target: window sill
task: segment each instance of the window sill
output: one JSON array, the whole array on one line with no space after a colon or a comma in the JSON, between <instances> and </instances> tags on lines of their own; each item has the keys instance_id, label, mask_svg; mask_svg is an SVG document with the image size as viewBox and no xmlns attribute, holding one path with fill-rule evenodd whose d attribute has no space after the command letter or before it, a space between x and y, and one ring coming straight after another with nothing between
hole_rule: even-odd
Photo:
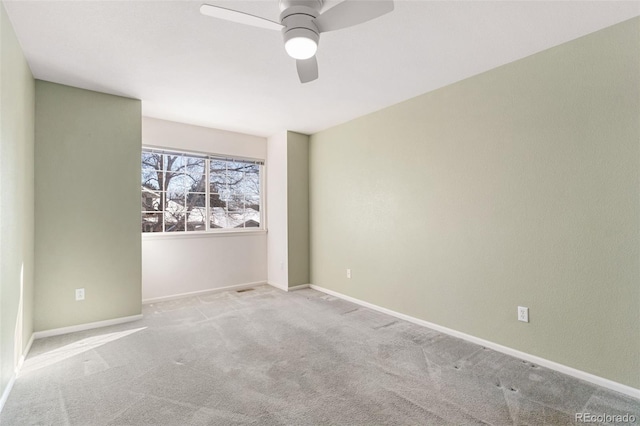
<instances>
[{"instance_id":1,"label":"window sill","mask_svg":"<svg viewBox=\"0 0 640 426\"><path fill-rule=\"evenodd\" d=\"M186 232L164 233L141 233L142 240L169 239L207 238L211 237L215 238L220 237L228 237L251 236L263 235L267 234L267 230L263 229L256 230L240 230L218 231L213 232L199 231Z\"/></svg>"}]
</instances>

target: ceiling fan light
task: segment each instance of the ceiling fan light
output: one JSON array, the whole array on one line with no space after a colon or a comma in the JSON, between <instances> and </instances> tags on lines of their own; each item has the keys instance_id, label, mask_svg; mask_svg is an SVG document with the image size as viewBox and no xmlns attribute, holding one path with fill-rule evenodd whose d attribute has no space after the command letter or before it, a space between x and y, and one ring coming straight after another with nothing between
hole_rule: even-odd
<instances>
[{"instance_id":1,"label":"ceiling fan light","mask_svg":"<svg viewBox=\"0 0 640 426\"><path fill-rule=\"evenodd\" d=\"M288 55L297 60L304 60L313 57L316 53L318 48L319 36L312 28L298 27L291 29L285 29L283 33L285 45L285 49Z\"/></svg>"},{"instance_id":2,"label":"ceiling fan light","mask_svg":"<svg viewBox=\"0 0 640 426\"><path fill-rule=\"evenodd\" d=\"M289 56L295 59L303 60L308 59L312 57L316 54L318 46L315 40L303 36L299 36L288 39L285 43L285 49Z\"/></svg>"}]
</instances>

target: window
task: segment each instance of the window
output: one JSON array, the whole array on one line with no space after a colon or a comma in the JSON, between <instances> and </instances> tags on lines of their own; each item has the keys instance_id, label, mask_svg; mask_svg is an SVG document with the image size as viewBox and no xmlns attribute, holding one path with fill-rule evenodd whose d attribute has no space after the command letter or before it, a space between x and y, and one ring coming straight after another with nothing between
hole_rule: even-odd
<instances>
[{"instance_id":1,"label":"window","mask_svg":"<svg viewBox=\"0 0 640 426\"><path fill-rule=\"evenodd\" d=\"M261 177L263 161L220 157L212 155L165 151L154 149L143 148L142 155L141 193L142 205L142 233L209 231L231 229L262 228L262 216Z\"/></svg>"}]
</instances>

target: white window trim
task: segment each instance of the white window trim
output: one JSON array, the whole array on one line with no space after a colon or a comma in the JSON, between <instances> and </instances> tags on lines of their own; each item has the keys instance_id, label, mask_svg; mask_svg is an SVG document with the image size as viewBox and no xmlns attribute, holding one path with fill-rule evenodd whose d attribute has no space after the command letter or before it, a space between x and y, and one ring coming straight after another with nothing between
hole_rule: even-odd
<instances>
[{"instance_id":1,"label":"white window trim","mask_svg":"<svg viewBox=\"0 0 640 426\"><path fill-rule=\"evenodd\" d=\"M229 228L227 229L217 229L213 231L193 231L185 232L187 231L175 232L155 232L141 233L143 240L168 239L197 238L208 238L229 237L248 236L267 235L267 229L243 229L231 230L234 228Z\"/></svg>"}]
</instances>

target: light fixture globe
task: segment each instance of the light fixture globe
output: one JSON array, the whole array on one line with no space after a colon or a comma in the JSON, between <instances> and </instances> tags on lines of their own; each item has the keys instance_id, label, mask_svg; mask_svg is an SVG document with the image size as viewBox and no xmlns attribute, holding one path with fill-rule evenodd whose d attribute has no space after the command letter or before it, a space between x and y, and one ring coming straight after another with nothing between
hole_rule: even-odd
<instances>
[{"instance_id":1,"label":"light fixture globe","mask_svg":"<svg viewBox=\"0 0 640 426\"><path fill-rule=\"evenodd\" d=\"M297 60L304 60L313 57L317 51L319 38L318 34L311 30L304 28L296 28L286 32L284 35L285 43L285 49L288 55Z\"/></svg>"},{"instance_id":2,"label":"light fixture globe","mask_svg":"<svg viewBox=\"0 0 640 426\"><path fill-rule=\"evenodd\" d=\"M285 48L287 52L292 58L302 60L308 59L314 56L317 51L317 44L312 40L308 38L304 37L295 37L288 40L285 44Z\"/></svg>"}]
</instances>

